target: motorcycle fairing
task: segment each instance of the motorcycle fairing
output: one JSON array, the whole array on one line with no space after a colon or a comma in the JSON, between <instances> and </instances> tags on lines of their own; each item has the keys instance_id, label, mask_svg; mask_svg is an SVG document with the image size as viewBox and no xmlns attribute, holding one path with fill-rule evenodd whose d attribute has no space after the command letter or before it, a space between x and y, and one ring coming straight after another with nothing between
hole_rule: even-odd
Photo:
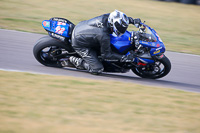
<instances>
[{"instance_id":1,"label":"motorcycle fairing","mask_svg":"<svg viewBox=\"0 0 200 133\"><path fill-rule=\"evenodd\" d=\"M131 47L132 44L130 42L131 33L128 31L126 31L122 36L118 37L116 37L111 34L110 35L110 40L112 45L121 53L130 47Z\"/></svg>"},{"instance_id":2,"label":"motorcycle fairing","mask_svg":"<svg viewBox=\"0 0 200 133\"><path fill-rule=\"evenodd\" d=\"M150 42L146 41L141 41L140 39L139 43L144 47L146 47L150 48L150 55L147 56L149 57L137 57L137 60L136 58L135 62L142 61L142 62L147 64L148 63L154 63L154 59L153 61L152 56L159 55L160 53L164 53L165 51L165 47L162 41L159 36L154 29L151 28L147 25L143 24L147 29L149 33L153 35L155 40L154 40ZM127 31L120 37L116 37L111 34L110 36L111 40L111 44L121 53L126 50L130 47L131 47L132 44L130 42L131 32Z\"/></svg>"},{"instance_id":3,"label":"motorcycle fairing","mask_svg":"<svg viewBox=\"0 0 200 133\"><path fill-rule=\"evenodd\" d=\"M149 44L151 47L149 48L151 48L150 52L151 56L153 56L157 55L161 53L164 53L165 51L165 46L161 39L157 33L153 28L151 28L147 25L145 25L152 33L156 38L156 42L149 42Z\"/></svg>"},{"instance_id":4,"label":"motorcycle fairing","mask_svg":"<svg viewBox=\"0 0 200 133\"><path fill-rule=\"evenodd\" d=\"M45 27L43 28L49 32L57 34L68 38L70 37L68 33L69 33L69 25L70 24L57 21L49 20L45 20L42 22L42 26Z\"/></svg>"},{"instance_id":5,"label":"motorcycle fairing","mask_svg":"<svg viewBox=\"0 0 200 133\"><path fill-rule=\"evenodd\" d=\"M47 30L50 33L54 33L61 36L68 38L70 38L73 30L75 26L73 23L66 19L62 18L55 17L53 18L49 19L51 20L44 20L42 23L42 25L46 31Z\"/></svg>"}]
</instances>

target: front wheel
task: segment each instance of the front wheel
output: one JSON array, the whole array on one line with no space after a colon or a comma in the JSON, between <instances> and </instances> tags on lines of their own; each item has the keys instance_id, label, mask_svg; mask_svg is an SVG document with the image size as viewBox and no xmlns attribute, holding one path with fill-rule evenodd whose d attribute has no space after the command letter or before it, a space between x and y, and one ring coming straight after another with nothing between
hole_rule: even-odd
<instances>
[{"instance_id":1,"label":"front wheel","mask_svg":"<svg viewBox=\"0 0 200 133\"><path fill-rule=\"evenodd\" d=\"M165 57L164 54L162 58L155 61L156 62L152 64L148 64L145 66L133 68L132 71L137 75L143 78L147 78L154 79L161 78L165 76L170 72L171 68L171 64L169 60L166 56Z\"/></svg>"}]
</instances>

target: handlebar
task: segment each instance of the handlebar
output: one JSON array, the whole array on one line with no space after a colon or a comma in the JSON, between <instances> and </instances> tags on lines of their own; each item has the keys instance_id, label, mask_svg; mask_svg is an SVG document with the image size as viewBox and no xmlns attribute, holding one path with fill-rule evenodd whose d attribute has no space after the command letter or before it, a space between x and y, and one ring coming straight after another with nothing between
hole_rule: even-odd
<instances>
[{"instance_id":1,"label":"handlebar","mask_svg":"<svg viewBox=\"0 0 200 133\"><path fill-rule=\"evenodd\" d=\"M145 24L144 25L145 22L144 20L144 22L143 24L141 21L140 23L138 29L139 27L139 32L142 33L144 33L145 25ZM142 28L143 25L144 28Z\"/></svg>"},{"instance_id":2,"label":"handlebar","mask_svg":"<svg viewBox=\"0 0 200 133\"><path fill-rule=\"evenodd\" d=\"M144 23L140 22L139 27L138 25L139 31L132 32L131 35L131 43L133 43L134 42L137 46L137 41L139 44L139 40L146 40L147 39L149 41L153 41L157 39L151 34L147 33L146 32L146 28L149 26L145 24L145 20Z\"/></svg>"}]
</instances>

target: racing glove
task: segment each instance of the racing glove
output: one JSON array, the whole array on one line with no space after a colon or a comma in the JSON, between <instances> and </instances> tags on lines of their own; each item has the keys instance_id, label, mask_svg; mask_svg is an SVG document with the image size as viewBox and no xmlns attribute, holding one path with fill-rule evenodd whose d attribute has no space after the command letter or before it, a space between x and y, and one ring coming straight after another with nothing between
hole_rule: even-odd
<instances>
[{"instance_id":1,"label":"racing glove","mask_svg":"<svg viewBox=\"0 0 200 133\"><path fill-rule=\"evenodd\" d=\"M121 59L120 62L133 62L135 58L134 54L130 51L128 55L121 56L123 57Z\"/></svg>"},{"instance_id":2,"label":"racing glove","mask_svg":"<svg viewBox=\"0 0 200 133\"><path fill-rule=\"evenodd\" d=\"M134 19L131 17L129 17L129 24L131 24L135 25L136 29L137 27L138 29L141 22L141 19L140 18Z\"/></svg>"},{"instance_id":3,"label":"racing glove","mask_svg":"<svg viewBox=\"0 0 200 133\"><path fill-rule=\"evenodd\" d=\"M131 39L130 37L131 44L139 45L137 44L139 44L140 34L139 32L132 31L131 34Z\"/></svg>"}]
</instances>

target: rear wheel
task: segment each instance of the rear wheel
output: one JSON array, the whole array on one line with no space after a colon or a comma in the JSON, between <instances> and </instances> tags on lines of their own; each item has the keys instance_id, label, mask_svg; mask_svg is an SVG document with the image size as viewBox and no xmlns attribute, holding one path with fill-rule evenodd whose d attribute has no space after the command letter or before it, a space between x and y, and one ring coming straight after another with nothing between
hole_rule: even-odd
<instances>
[{"instance_id":1,"label":"rear wheel","mask_svg":"<svg viewBox=\"0 0 200 133\"><path fill-rule=\"evenodd\" d=\"M33 49L33 53L37 61L46 66L55 67L62 67L59 61L59 59L63 58L66 52L68 52L68 48L65 43L62 42L52 38L48 36L46 36L41 38L40 38L36 44Z\"/></svg>"},{"instance_id":2,"label":"rear wheel","mask_svg":"<svg viewBox=\"0 0 200 133\"><path fill-rule=\"evenodd\" d=\"M161 78L165 76L170 72L171 68L171 64L169 60L165 55L164 57L158 60L154 63L153 64L149 64L145 66L133 68L132 71L137 75L143 78L147 78L154 79Z\"/></svg>"}]
</instances>

